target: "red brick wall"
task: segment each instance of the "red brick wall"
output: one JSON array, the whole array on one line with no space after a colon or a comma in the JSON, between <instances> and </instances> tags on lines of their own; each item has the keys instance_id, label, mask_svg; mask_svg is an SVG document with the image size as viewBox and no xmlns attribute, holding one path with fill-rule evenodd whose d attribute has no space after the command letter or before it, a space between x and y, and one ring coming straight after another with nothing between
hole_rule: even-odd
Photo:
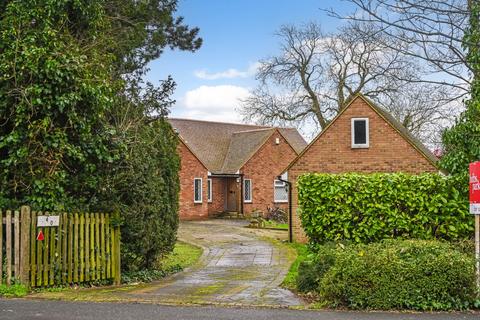
<instances>
[{"instance_id":1,"label":"red brick wall","mask_svg":"<svg viewBox=\"0 0 480 320\"><path fill-rule=\"evenodd\" d=\"M218 213L223 212L225 208L225 196L224 198L225 192L225 180L224 178L220 178L216 177L218 178L212 178L212 201L213 202L209 203L208 210L209 215L212 215Z\"/></svg>"},{"instance_id":2,"label":"red brick wall","mask_svg":"<svg viewBox=\"0 0 480 320\"><path fill-rule=\"evenodd\" d=\"M360 172L366 173L379 172L405 172L415 174L425 172L438 172L437 168L433 165L392 127L379 116L362 98L357 98L348 108L296 162L288 171L288 178L293 184L292 196L293 218L292 224L295 241L305 242L306 238L300 223L298 213L296 181L299 175L310 172L331 173ZM351 118L364 117L369 118L369 130L370 134L369 149L351 149Z\"/></svg>"},{"instance_id":3,"label":"red brick wall","mask_svg":"<svg viewBox=\"0 0 480 320\"><path fill-rule=\"evenodd\" d=\"M207 187L207 177L208 171L202 164L182 142L179 142L178 150L181 160L181 167L179 175L180 181L179 208L179 216L181 220L187 220L207 218L208 214ZM194 203L194 178L202 178L202 203Z\"/></svg>"},{"instance_id":4,"label":"red brick wall","mask_svg":"<svg viewBox=\"0 0 480 320\"><path fill-rule=\"evenodd\" d=\"M240 170L244 175L244 179L252 179L252 203L244 203L244 212L247 216L253 209L258 209L265 212L267 211L267 206L271 206L281 207L286 211L288 207L288 203L274 203L274 188L273 186L274 180L288 165L297 156L294 150L277 130L274 133L265 143ZM276 138L280 138L280 143L276 145Z\"/></svg>"}]
</instances>

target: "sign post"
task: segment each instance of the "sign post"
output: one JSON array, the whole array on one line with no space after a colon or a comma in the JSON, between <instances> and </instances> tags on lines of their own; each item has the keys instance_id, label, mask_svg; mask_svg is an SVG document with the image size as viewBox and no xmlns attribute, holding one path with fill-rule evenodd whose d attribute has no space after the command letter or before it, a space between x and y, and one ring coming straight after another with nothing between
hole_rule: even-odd
<instances>
[{"instance_id":1,"label":"sign post","mask_svg":"<svg viewBox=\"0 0 480 320\"><path fill-rule=\"evenodd\" d=\"M480 293L480 161L476 161L478 162L471 163L469 167L470 175L470 184L469 182L470 190L470 213L475 216L475 247L476 267L477 289Z\"/></svg>"}]
</instances>

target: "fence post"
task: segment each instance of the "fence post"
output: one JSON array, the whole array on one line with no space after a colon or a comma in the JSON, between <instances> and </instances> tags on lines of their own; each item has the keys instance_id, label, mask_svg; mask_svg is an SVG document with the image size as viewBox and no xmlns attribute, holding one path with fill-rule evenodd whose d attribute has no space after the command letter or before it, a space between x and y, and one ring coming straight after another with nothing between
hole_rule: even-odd
<instances>
[{"instance_id":1,"label":"fence post","mask_svg":"<svg viewBox=\"0 0 480 320\"><path fill-rule=\"evenodd\" d=\"M21 283L29 287L30 281L29 277L30 269L30 246L31 224L31 210L29 206L21 206L21 213L20 217L21 221L21 227L20 256L20 273L19 278Z\"/></svg>"},{"instance_id":2,"label":"fence post","mask_svg":"<svg viewBox=\"0 0 480 320\"><path fill-rule=\"evenodd\" d=\"M112 240L115 241L115 258L114 256L115 264L115 277L114 281L116 285L120 285L121 283L121 252L120 248L121 242L120 223L119 225L120 216L118 212L114 215L116 219L117 220L114 229L115 227L115 239Z\"/></svg>"}]
</instances>

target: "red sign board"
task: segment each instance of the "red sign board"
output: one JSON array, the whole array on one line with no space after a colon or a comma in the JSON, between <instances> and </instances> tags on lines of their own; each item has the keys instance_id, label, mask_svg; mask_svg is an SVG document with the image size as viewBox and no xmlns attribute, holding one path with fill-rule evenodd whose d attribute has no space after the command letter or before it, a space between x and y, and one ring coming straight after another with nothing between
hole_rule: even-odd
<instances>
[{"instance_id":1,"label":"red sign board","mask_svg":"<svg viewBox=\"0 0 480 320\"><path fill-rule=\"evenodd\" d=\"M470 212L472 214L476 214L480 215L480 161L476 161L478 162L470 163L469 167L470 175Z\"/></svg>"}]
</instances>

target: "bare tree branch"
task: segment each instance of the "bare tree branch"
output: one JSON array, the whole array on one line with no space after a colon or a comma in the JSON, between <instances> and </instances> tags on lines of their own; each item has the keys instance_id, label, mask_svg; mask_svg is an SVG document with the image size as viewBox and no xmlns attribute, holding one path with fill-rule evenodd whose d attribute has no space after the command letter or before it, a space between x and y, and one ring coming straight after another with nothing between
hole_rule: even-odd
<instances>
[{"instance_id":1,"label":"bare tree branch","mask_svg":"<svg viewBox=\"0 0 480 320\"><path fill-rule=\"evenodd\" d=\"M337 34L326 34L321 31L320 26L312 23L300 27L284 26L277 32L282 42L281 54L263 60L257 74L260 84L242 104L240 111L246 120L269 124L283 124L287 122L300 125L306 122L318 124L318 130L324 129L332 118L345 107L350 96L361 93L383 104L409 129L423 140L433 144L437 142L432 132L447 124L451 124L452 117L458 109L456 102L449 97L459 97L464 94L463 86L446 83L442 80L422 78L422 65L410 56L402 53L411 49L409 44L387 36L374 24L359 22L353 22L340 28Z\"/></svg>"}]
</instances>

